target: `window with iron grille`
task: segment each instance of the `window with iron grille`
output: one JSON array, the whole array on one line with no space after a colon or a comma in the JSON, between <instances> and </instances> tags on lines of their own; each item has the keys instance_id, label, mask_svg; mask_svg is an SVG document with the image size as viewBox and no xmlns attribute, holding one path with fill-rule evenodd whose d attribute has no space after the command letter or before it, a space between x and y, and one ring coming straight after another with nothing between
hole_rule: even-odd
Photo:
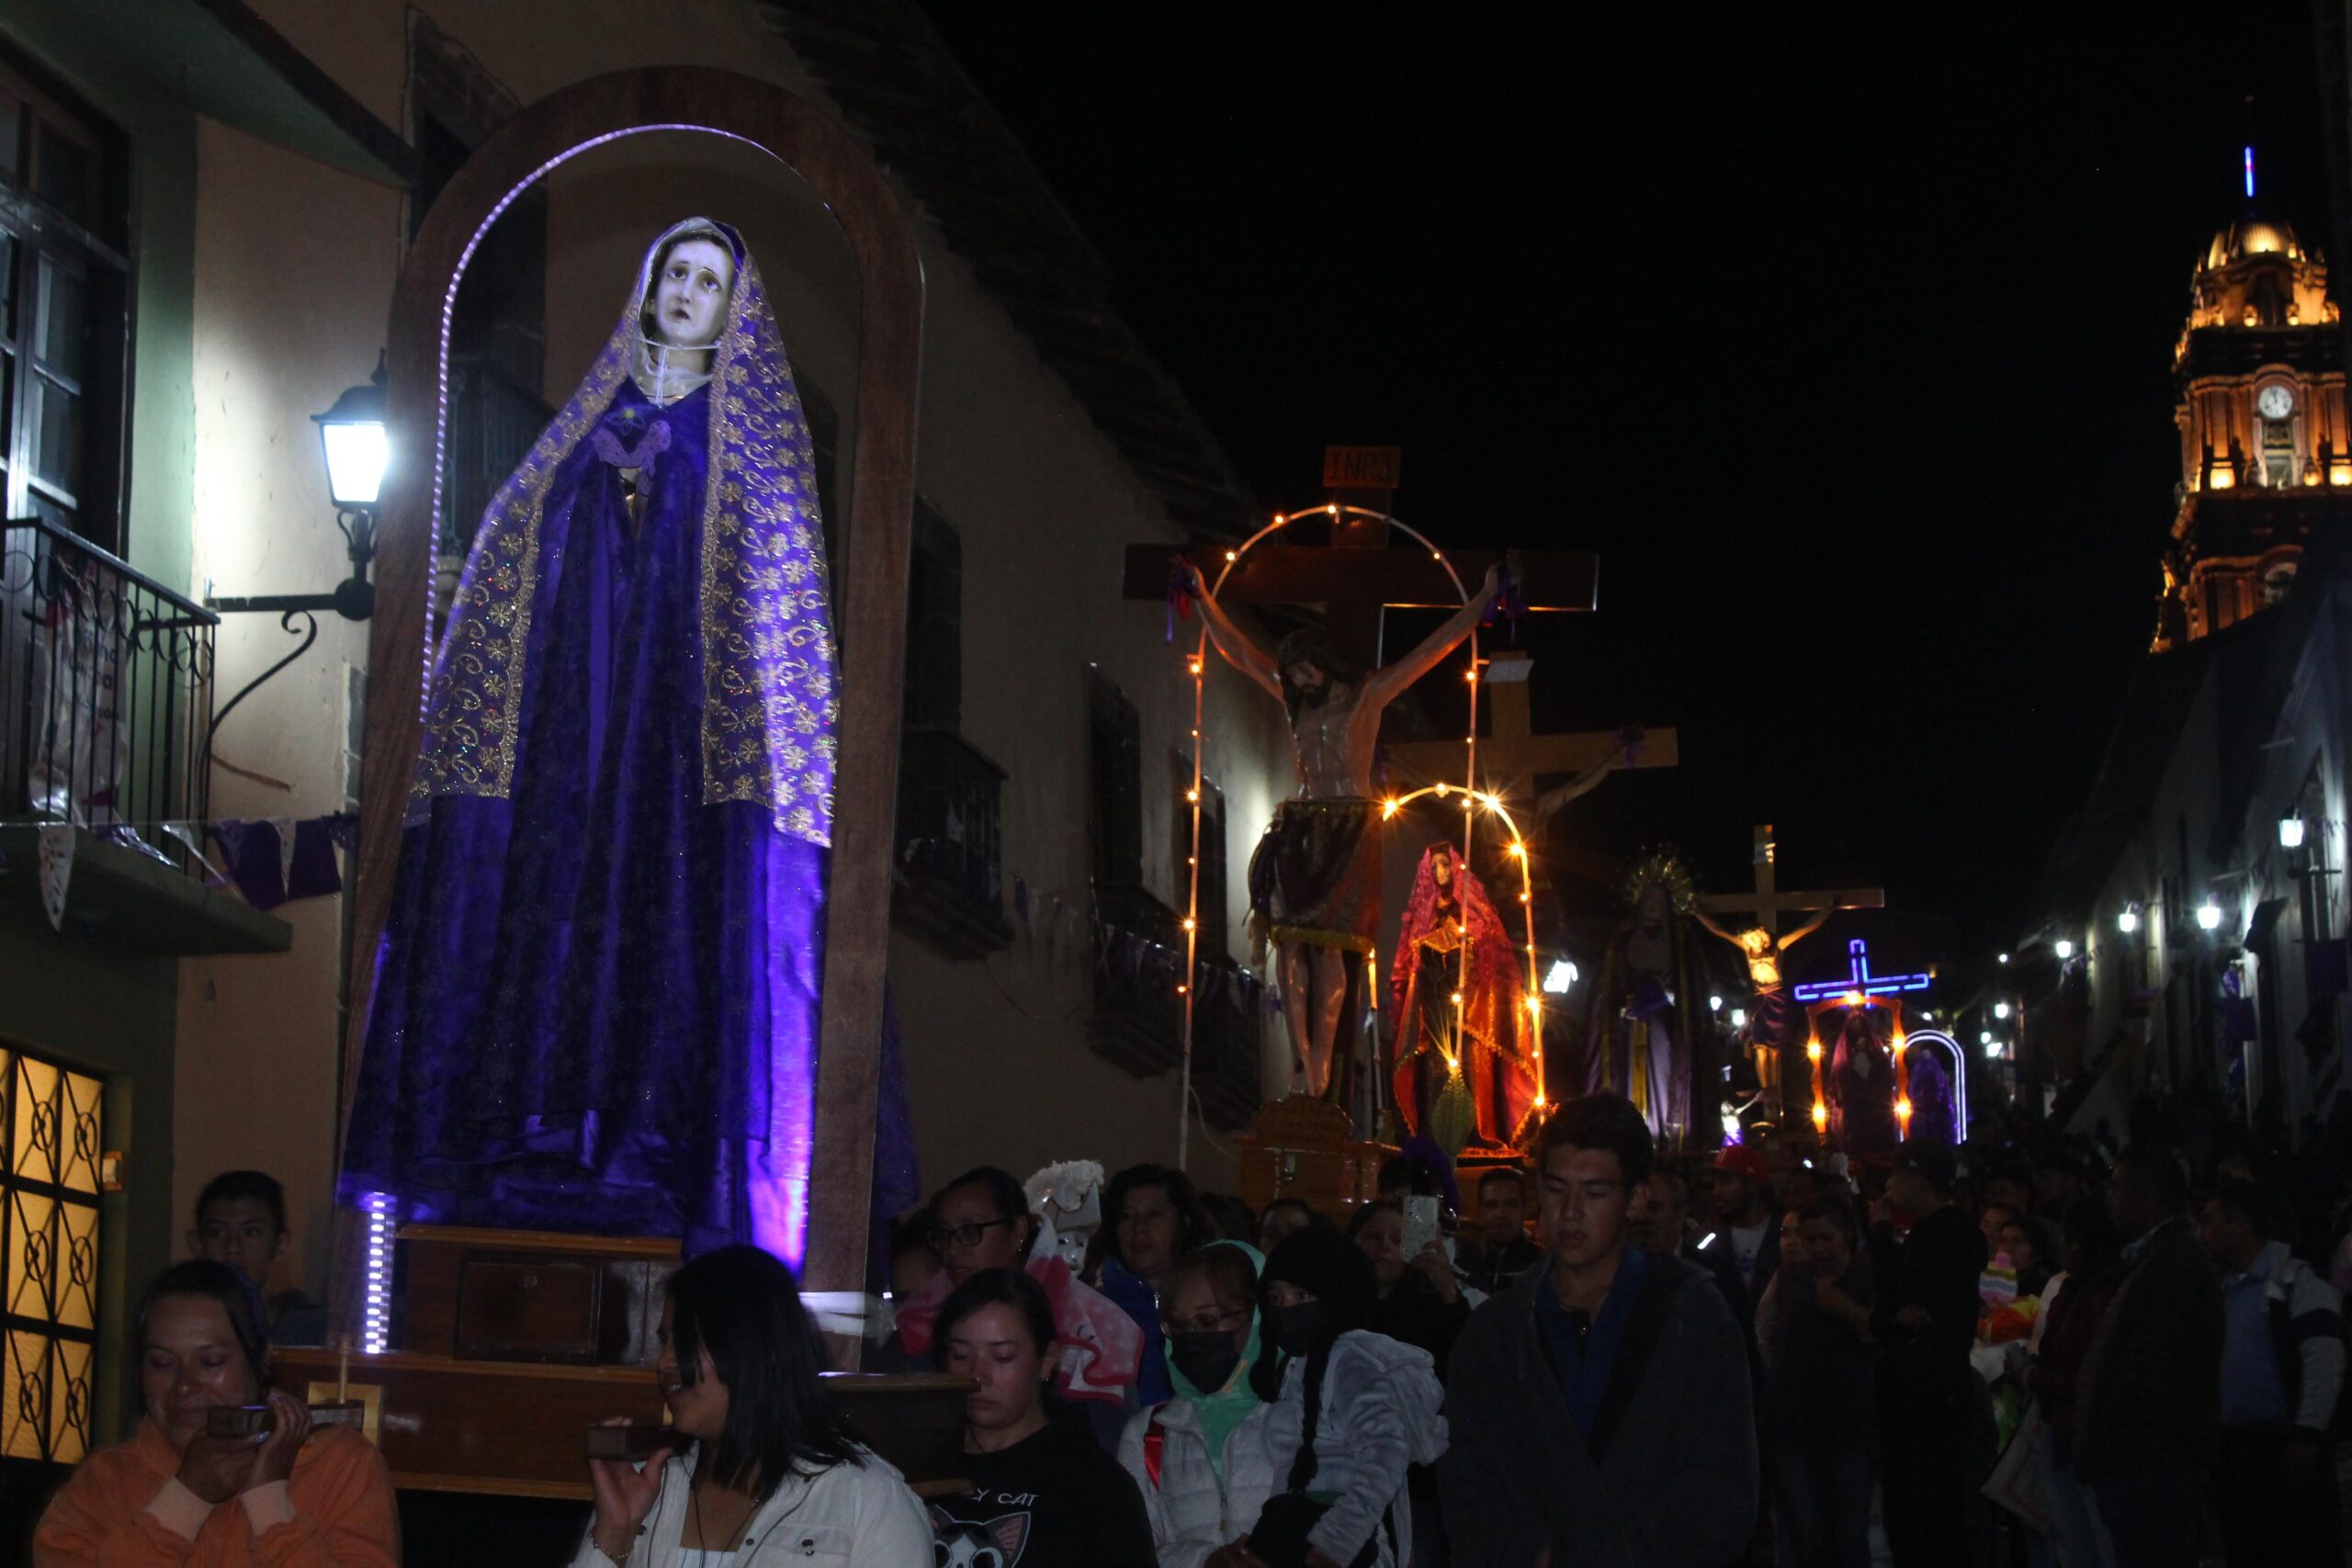
<instances>
[{"instance_id":1,"label":"window with iron grille","mask_svg":"<svg viewBox=\"0 0 2352 1568\"><path fill-rule=\"evenodd\" d=\"M91 1448L97 1326L102 1081L22 1050L0 1045L0 1269L5 1297L0 1313L0 1460L77 1463Z\"/></svg>"},{"instance_id":2,"label":"window with iron grille","mask_svg":"<svg viewBox=\"0 0 2352 1568\"><path fill-rule=\"evenodd\" d=\"M124 141L120 134L27 62L0 51L0 468L7 518L39 517L120 554L127 398L129 273Z\"/></svg>"}]
</instances>

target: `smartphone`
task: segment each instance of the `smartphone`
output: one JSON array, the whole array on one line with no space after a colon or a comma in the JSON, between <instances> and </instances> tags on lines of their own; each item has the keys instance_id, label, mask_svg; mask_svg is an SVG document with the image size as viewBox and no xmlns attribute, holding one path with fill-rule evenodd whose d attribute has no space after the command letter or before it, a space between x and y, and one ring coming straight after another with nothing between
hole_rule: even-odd
<instances>
[{"instance_id":1,"label":"smartphone","mask_svg":"<svg viewBox=\"0 0 2352 1568\"><path fill-rule=\"evenodd\" d=\"M1426 1196L1407 1196L1403 1201L1404 1218L1402 1249L1405 1261L1409 1264L1438 1236L1441 1201L1435 1195Z\"/></svg>"},{"instance_id":2,"label":"smartphone","mask_svg":"<svg viewBox=\"0 0 2352 1568\"><path fill-rule=\"evenodd\" d=\"M676 1450L684 1447L686 1440L673 1427L631 1424L625 1426L594 1425L587 1428L586 1457L593 1460L621 1460L640 1462L650 1459L654 1452L665 1448Z\"/></svg>"},{"instance_id":3,"label":"smartphone","mask_svg":"<svg viewBox=\"0 0 2352 1568\"><path fill-rule=\"evenodd\" d=\"M266 1404L218 1406L209 1409L207 1417L207 1435L217 1438L244 1438L274 1429L271 1406ZM313 1427L345 1425L356 1427L364 1427L366 1406L358 1400L318 1402L308 1405Z\"/></svg>"}]
</instances>

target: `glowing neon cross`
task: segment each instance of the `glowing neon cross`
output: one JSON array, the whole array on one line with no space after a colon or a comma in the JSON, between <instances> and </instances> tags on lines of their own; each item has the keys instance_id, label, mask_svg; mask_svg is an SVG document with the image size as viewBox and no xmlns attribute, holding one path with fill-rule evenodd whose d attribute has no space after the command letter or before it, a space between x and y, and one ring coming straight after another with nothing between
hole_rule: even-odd
<instances>
[{"instance_id":1,"label":"glowing neon cross","mask_svg":"<svg viewBox=\"0 0 2352 1568\"><path fill-rule=\"evenodd\" d=\"M1849 942L1849 976L1841 980L1807 983L1794 987L1792 994L1797 1002L1810 1003L1857 992L1866 996L1894 995L1926 990L1931 986L1933 976L1926 974L1883 976L1871 974L1866 940L1858 938Z\"/></svg>"},{"instance_id":2,"label":"glowing neon cross","mask_svg":"<svg viewBox=\"0 0 2352 1568\"><path fill-rule=\"evenodd\" d=\"M2244 165L2245 194L2248 200L2252 200L2256 193L2256 162L2254 146L2248 144L2244 149Z\"/></svg>"}]
</instances>

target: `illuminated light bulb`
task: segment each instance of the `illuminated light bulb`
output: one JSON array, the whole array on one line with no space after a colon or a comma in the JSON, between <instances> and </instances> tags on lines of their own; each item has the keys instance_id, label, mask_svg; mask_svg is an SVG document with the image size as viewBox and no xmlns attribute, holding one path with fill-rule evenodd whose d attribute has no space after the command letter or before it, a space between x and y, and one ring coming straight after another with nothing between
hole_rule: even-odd
<instances>
[{"instance_id":1,"label":"illuminated light bulb","mask_svg":"<svg viewBox=\"0 0 2352 1568\"><path fill-rule=\"evenodd\" d=\"M1997 1042L1988 1042L1985 1045L1985 1054L1988 1059L1999 1060L2003 1055L2003 1049Z\"/></svg>"},{"instance_id":2,"label":"illuminated light bulb","mask_svg":"<svg viewBox=\"0 0 2352 1568\"><path fill-rule=\"evenodd\" d=\"M1532 1104L1535 1109L1543 1109L1546 1103L1546 1098L1540 1090L1534 1098Z\"/></svg>"},{"instance_id":3,"label":"illuminated light bulb","mask_svg":"<svg viewBox=\"0 0 2352 1568\"><path fill-rule=\"evenodd\" d=\"M1523 904L1532 903L1532 894L1523 891L1519 897L1519 900Z\"/></svg>"},{"instance_id":4,"label":"illuminated light bulb","mask_svg":"<svg viewBox=\"0 0 2352 1568\"><path fill-rule=\"evenodd\" d=\"M1542 1008L1541 998L1534 997L1529 997L1526 1000L1526 1005L1530 1012L1533 1014L1540 1014Z\"/></svg>"},{"instance_id":5,"label":"illuminated light bulb","mask_svg":"<svg viewBox=\"0 0 2352 1568\"><path fill-rule=\"evenodd\" d=\"M1446 783L1440 781L1433 786L1434 794L1441 799L1445 797L1450 788Z\"/></svg>"},{"instance_id":6,"label":"illuminated light bulb","mask_svg":"<svg viewBox=\"0 0 2352 1568\"><path fill-rule=\"evenodd\" d=\"M1828 1113L1826 1104L1816 1101L1812 1109L1812 1120L1816 1130L1826 1129L1828 1119Z\"/></svg>"},{"instance_id":7,"label":"illuminated light bulb","mask_svg":"<svg viewBox=\"0 0 2352 1568\"><path fill-rule=\"evenodd\" d=\"M1997 962L2002 964L2007 965L2010 961L2010 954L2005 952L1997 954Z\"/></svg>"},{"instance_id":8,"label":"illuminated light bulb","mask_svg":"<svg viewBox=\"0 0 2352 1568\"><path fill-rule=\"evenodd\" d=\"M1186 798L1188 802L1196 804L1200 798L1198 791L1188 791Z\"/></svg>"},{"instance_id":9,"label":"illuminated light bulb","mask_svg":"<svg viewBox=\"0 0 2352 1568\"><path fill-rule=\"evenodd\" d=\"M2137 910L2130 908L2126 908L2118 913L2117 921L2118 929L2122 933L2127 935L2136 932L2140 924L2140 916Z\"/></svg>"},{"instance_id":10,"label":"illuminated light bulb","mask_svg":"<svg viewBox=\"0 0 2352 1568\"><path fill-rule=\"evenodd\" d=\"M1329 515L1335 518L1340 515L1340 507L1335 504L1330 504L1322 509Z\"/></svg>"},{"instance_id":11,"label":"illuminated light bulb","mask_svg":"<svg viewBox=\"0 0 2352 1568\"><path fill-rule=\"evenodd\" d=\"M1808 1059L1817 1064L1821 1059L1823 1055L1823 1047L1816 1038L1808 1040L1805 1049Z\"/></svg>"},{"instance_id":12,"label":"illuminated light bulb","mask_svg":"<svg viewBox=\"0 0 2352 1568\"><path fill-rule=\"evenodd\" d=\"M1176 987L1176 993L1180 995L1187 994L1188 990L1188 987L1184 985L1181 984Z\"/></svg>"},{"instance_id":13,"label":"illuminated light bulb","mask_svg":"<svg viewBox=\"0 0 2352 1568\"><path fill-rule=\"evenodd\" d=\"M1744 1009L1736 1008L1731 1010L1730 1019L1732 1025L1735 1029L1744 1029L1747 1022L1747 1014Z\"/></svg>"},{"instance_id":14,"label":"illuminated light bulb","mask_svg":"<svg viewBox=\"0 0 2352 1568\"><path fill-rule=\"evenodd\" d=\"M1510 847L1510 852L1512 855L1523 858L1527 852L1523 841L1514 841Z\"/></svg>"},{"instance_id":15,"label":"illuminated light bulb","mask_svg":"<svg viewBox=\"0 0 2352 1568\"><path fill-rule=\"evenodd\" d=\"M1710 995L1708 1000L1711 1013L1720 1013L1724 1004L1724 998L1719 995Z\"/></svg>"},{"instance_id":16,"label":"illuminated light bulb","mask_svg":"<svg viewBox=\"0 0 2352 1568\"><path fill-rule=\"evenodd\" d=\"M1189 917L1182 921L1182 929L1189 932L1195 930L1195 920Z\"/></svg>"},{"instance_id":17,"label":"illuminated light bulb","mask_svg":"<svg viewBox=\"0 0 2352 1568\"><path fill-rule=\"evenodd\" d=\"M1226 558L1229 563L1238 561L1238 551L1229 549L1226 554Z\"/></svg>"},{"instance_id":18,"label":"illuminated light bulb","mask_svg":"<svg viewBox=\"0 0 2352 1568\"><path fill-rule=\"evenodd\" d=\"M1555 961L1542 982L1542 989L1551 994L1565 994L1570 990L1579 977L1578 968L1572 961L1563 958Z\"/></svg>"},{"instance_id":19,"label":"illuminated light bulb","mask_svg":"<svg viewBox=\"0 0 2352 1568\"><path fill-rule=\"evenodd\" d=\"M1287 520L1286 515L1279 512L1273 514L1273 523L1278 525L1284 524Z\"/></svg>"},{"instance_id":20,"label":"illuminated light bulb","mask_svg":"<svg viewBox=\"0 0 2352 1568\"><path fill-rule=\"evenodd\" d=\"M1893 1036L1892 1048L1898 1055L1905 1049L1908 1036L1899 1032Z\"/></svg>"},{"instance_id":21,"label":"illuminated light bulb","mask_svg":"<svg viewBox=\"0 0 2352 1568\"><path fill-rule=\"evenodd\" d=\"M1462 992L1457 991L1452 994L1452 1001L1458 1007L1464 1004L1464 998Z\"/></svg>"},{"instance_id":22,"label":"illuminated light bulb","mask_svg":"<svg viewBox=\"0 0 2352 1568\"><path fill-rule=\"evenodd\" d=\"M2217 931L2222 923L2222 911L2218 904L2210 899L2198 908L2197 918L2199 928L2208 932Z\"/></svg>"},{"instance_id":23,"label":"illuminated light bulb","mask_svg":"<svg viewBox=\"0 0 2352 1568\"><path fill-rule=\"evenodd\" d=\"M1858 990L1850 990L1845 995L1844 1005L1850 1010L1861 1007L1864 999L1862 994Z\"/></svg>"},{"instance_id":24,"label":"illuminated light bulb","mask_svg":"<svg viewBox=\"0 0 2352 1568\"><path fill-rule=\"evenodd\" d=\"M1498 796L1491 793L1484 796L1484 804L1491 809L1500 810L1502 804Z\"/></svg>"},{"instance_id":25,"label":"illuminated light bulb","mask_svg":"<svg viewBox=\"0 0 2352 1568\"><path fill-rule=\"evenodd\" d=\"M1475 669L1465 672L1465 680L1473 683L1476 682L1477 677Z\"/></svg>"},{"instance_id":26,"label":"illuminated light bulb","mask_svg":"<svg viewBox=\"0 0 2352 1568\"><path fill-rule=\"evenodd\" d=\"M1989 1031L1980 1031L1980 1043L1990 1045L1994 1040L1993 1032Z\"/></svg>"},{"instance_id":27,"label":"illuminated light bulb","mask_svg":"<svg viewBox=\"0 0 2352 1568\"><path fill-rule=\"evenodd\" d=\"M2060 939L2053 945L2053 953L2062 962L2072 958L2075 951L2075 944L2068 939Z\"/></svg>"},{"instance_id":28,"label":"illuminated light bulb","mask_svg":"<svg viewBox=\"0 0 2352 1568\"><path fill-rule=\"evenodd\" d=\"M1907 1097L1898 1098L1895 1108L1898 1118L1906 1123L1913 1113L1913 1107Z\"/></svg>"},{"instance_id":29,"label":"illuminated light bulb","mask_svg":"<svg viewBox=\"0 0 2352 1568\"><path fill-rule=\"evenodd\" d=\"M1475 797L1465 793L1461 804L1462 809L1468 811L1473 809L1476 804Z\"/></svg>"},{"instance_id":30,"label":"illuminated light bulb","mask_svg":"<svg viewBox=\"0 0 2352 1568\"><path fill-rule=\"evenodd\" d=\"M1399 804L1396 799L1391 798L1383 801L1383 818L1393 818L1399 808Z\"/></svg>"}]
</instances>

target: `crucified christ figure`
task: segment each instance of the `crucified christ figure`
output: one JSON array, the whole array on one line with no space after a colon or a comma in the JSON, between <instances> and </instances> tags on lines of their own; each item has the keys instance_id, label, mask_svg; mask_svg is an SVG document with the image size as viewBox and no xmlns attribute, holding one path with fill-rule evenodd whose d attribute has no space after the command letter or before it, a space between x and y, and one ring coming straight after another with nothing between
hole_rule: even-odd
<instances>
[{"instance_id":1,"label":"crucified christ figure","mask_svg":"<svg viewBox=\"0 0 2352 1568\"><path fill-rule=\"evenodd\" d=\"M1819 929L1836 911L1834 907L1820 910L1802 927L1781 937L1758 925L1736 932L1714 922L1702 910L1693 913L1704 930L1741 949L1747 961L1755 995L1747 1032L1761 1088L1777 1101L1781 1092L1781 1054L1793 1039L1794 1010L1784 987L1781 962L1790 949Z\"/></svg>"},{"instance_id":2,"label":"crucified christ figure","mask_svg":"<svg viewBox=\"0 0 2352 1568\"><path fill-rule=\"evenodd\" d=\"M1360 1034L1368 1000L1363 966L1376 944L1381 910L1381 806L1374 797L1372 775L1382 711L1469 636L1495 602L1502 576L1500 567L1489 569L1479 594L1401 660L1368 671L1357 671L1319 632L1295 631L1270 654L1226 615L1195 571L1192 581L1211 637L1226 660L1284 704L1294 739L1299 792L1282 803L1252 857L1248 874L1253 920L1278 946L1280 986L1292 1047L1294 1089L1350 1104L1346 1043Z\"/></svg>"}]
</instances>

